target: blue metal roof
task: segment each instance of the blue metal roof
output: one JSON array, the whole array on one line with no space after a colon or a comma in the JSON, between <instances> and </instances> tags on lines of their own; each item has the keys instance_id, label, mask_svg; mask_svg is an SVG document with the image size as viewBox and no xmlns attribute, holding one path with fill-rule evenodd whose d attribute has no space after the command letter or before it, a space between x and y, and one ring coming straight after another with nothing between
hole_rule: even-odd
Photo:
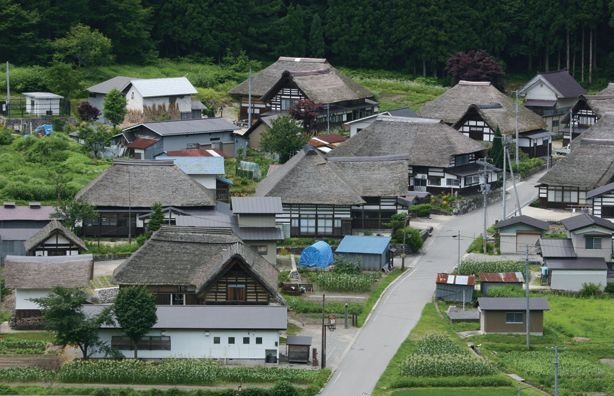
<instances>
[{"instance_id":1,"label":"blue metal roof","mask_svg":"<svg viewBox=\"0 0 614 396\"><path fill-rule=\"evenodd\" d=\"M185 173L189 175L224 175L224 157L174 157L165 155L161 155L155 158L158 160L173 160L176 166L180 168Z\"/></svg>"},{"instance_id":2,"label":"blue metal roof","mask_svg":"<svg viewBox=\"0 0 614 396\"><path fill-rule=\"evenodd\" d=\"M340 243L336 250L336 253L352 253L375 254L380 254L384 253L391 240L391 237L375 236L345 236Z\"/></svg>"}]
</instances>

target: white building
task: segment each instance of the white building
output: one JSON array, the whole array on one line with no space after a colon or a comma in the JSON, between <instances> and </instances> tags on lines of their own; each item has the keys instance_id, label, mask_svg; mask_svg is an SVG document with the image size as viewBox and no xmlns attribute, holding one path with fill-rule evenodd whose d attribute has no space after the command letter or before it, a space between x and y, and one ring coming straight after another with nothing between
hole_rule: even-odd
<instances>
[{"instance_id":1,"label":"white building","mask_svg":"<svg viewBox=\"0 0 614 396\"><path fill-rule=\"evenodd\" d=\"M25 113L40 116L50 116L59 115L61 110L61 103L63 96L48 92L27 92L23 93L25 97L26 102L25 107Z\"/></svg>"}]
</instances>

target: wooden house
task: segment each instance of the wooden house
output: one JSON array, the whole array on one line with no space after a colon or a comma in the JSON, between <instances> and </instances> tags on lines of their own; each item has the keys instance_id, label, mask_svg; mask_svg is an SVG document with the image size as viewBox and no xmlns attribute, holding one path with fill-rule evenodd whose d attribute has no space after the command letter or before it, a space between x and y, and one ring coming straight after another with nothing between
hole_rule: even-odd
<instances>
[{"instance_id":1,"label":"wooden house","mask_svg":"<svg viewBox=\"0 0 614 396\"><path fill-rule=\"evenodd\" d=\"M443 273L438 273L436 279L435 298L447 301L467 303L471 302L473 298L473 293L475 286L475 275L458 275Z\"/></svg>"},{"instance_id":2,"label":"wooden house","mask_svg":"<svg viewBox=\"0 0 614 396\"><path fill-rule=\"evenodd\" d=\"M573 119L572 122L572 142L585 131L593 126L605 113L614 111L614 88L611 83L606 89L595 95L584 95L580 96L578 101L574 106L572 112ZM569 130L566 130L563 137L563 144L568 146L569 142Z\"/></svg>"},{"instance_id":3,"label":"wooden house","mask_svg":"<svg viewBox=\"0 0 614 396\"><path fill-rule=\"evenodd\" d=\"M61 256L6 256L4 274L6 287L15 291L15 309L14 313L15 327L23 329L30 328L41 328L42 323L40 306L30 299L49 296L54 287L76 288L87 287L93 275L93 255Z\"/></svg>"},{"instance_id":4,"label":"wooden house","mask_svg":"<svg viewBox=\"0 0 614 396\"><path fill-rule=\"evenodd\" d=\"M590 204L586 196L587 192L610 183L614 181L614 113L606 112L597 123L584 132L577 140L573 141L570 153L555 164L538 182L540 205L544 207L575 208L588 208Z\"/></svg>"},{"instance_id":5,"label":"wooden house","mask_svg":"<svg viewBox=\"0 0 614 396\"><path fill-rule=\"evenodd\" d=\"M524 275L520 272L489 273L483 272L478 273L478 278L480 281L480 291L482 296L487 296L490 288L497 287L502 287L509 286L522 287L524 282Z\"/></svg>"},{"instance_id":6,"label":"wooden house","mask_svg":"<svg viewBox=\"0 0 614 396\"><path fill-rule=\"evenodd\" d=\"M122 133L114 136L113 141L116 145L124 147L128 156L137 159L153 159L161 154L177 150L194 149L212 149L221 151L226 156L235 156L238 149L245 149L247 144L243 137L238 136L234 132L239 127L221 118L208 118L204 119L182 120L155 122L148 122L124 129Z\"/></svg>"},{"instance_id":7,"label":"wooden house","mask_svg":"<svg viewBox=\"0 0 614 396\"><path fill-rule=\"evenodd\" d=\"M50 92L25 92L24 94L26 103L25 106L25 113L37 116L59 116L62 110L62 106L63 96L58 95Z\"/></svg>"},{"instance_id":8,"label":"wooden house","mask_svg":"<svg viewBox=\"0 0 614 396\"><path fill-rule=\"evenodd\" d=\"M21 206L17 205L13 202L4 202L0 208L0 264L6 255L26 255L25 242L31 238L51 221L51 217L56 210L51 206L43 206L37 202L32 202L26 206Z\"/></svg>"},{"instance_id":9,"label":"wooden house","mask_svg":"<svg viewBox=\"0 0 614 396\"><path fill-rule=\"evenodd\" d=\"M144 232L144 222L138 217L150 213L153 205L158 202L164 207L172 207L182 210L189 209L194 210L213 211L215 206L215 192L204 187L183 172L171 161L123 160L117 160L98 177L85 187L76 195L77 199L83 199L96 207L99 217L83 226L83 233L89 236L110 237L126 237L138 235Z\"/></svg>"},{"instance_id":10,"label":"wooden house","mask_svg":"<svg viewBox=\"0 0 614 396\"><path fill-rule=\"evenodd\" d=\"M392 258L390 250L390 244L391 238L383 236L362 236L346 235L341 241L335 251L335 255L339 258L344 259L358 265L361 270L375 271L388 270L392 265Z\"/></svg>"},{"instance_id":11,"label":"wooden house","mask_svg":"<svg viewBox=\"0 0 614 396\"><path fill-rule=\"evenodd\" d=\"M251 77L251 82L247 80L230 90L230 95L240 101L239 119L244 120L248 119L251 86L251 111L254 120L267 113L288 111L299 100L308 99L320 105L319 114L315 123L322 129L329 125L336 126L349 121L367 116L375 112L377 108L377 104L372 93L340 72L329 64L326 59L316 58L302 58L280 57L276 62L257 73Z\"/></svg>"},{"instance_id":12,"label":"wooden house","mask_svg":"<svg viewBox=\"0 0 614 396\"><path fill-rule=\"evenodd\" d=\"M425 104L419 112L419 116L440 119L452 126L466 136L475 140L492 142L498 128L503 136L515 138L516 124L515 104L513 100L501 92L489 82L461 81L434 100ZM518 110L519 149L533 157L546 156L550 152L551 138L550 134L545 131L546 124L540 116L520 104Z\"/></svg>"},{"instance_id":13,"label":"wooden house","mask_svg":"<svg viewBox=\"0 0 614 396\"><path fill-rule=\"evenodd\" d=\"M24 246L26 251L26 255L31 256L65 256L78 255L84 253L87 249L85 243L71 231L62 225L60 221L54 219L25 242Z\"/></svg>"},{"instance_id":14,"label":"wooden house","mask_svg":"<svg viewBox=\"0 0 614 396\"><path fill-rule=\"evenodd\" d=\"M521 216L516 216L497 222L495 226L500 236L500 252L503 254L525 254L528 248L529 254L535 254L537 249L536 244L545 231L549 230L549 223L527 216L523 215Z\"/></svg>"},{"instance_id":15,"label":"wooden house","mask_svg":"<svg viewBox=\"0 0 614 396\"><path fill-rule=\"evenodd\" d=\"M391 216L397 213L398 206L396 197L407 192L407 162L403 156L328 158L312 146L307 145L287 162L270 173L256 187L256 196L281 198L284 212L276 218L279 223L290 228L290 236L339 236L351 234L353 229L384 229Z\"/></svg>"},{"instance_id":16,"label":"wooden house","mask_svg":"<svg viewBox=\"0 0 614 396\"><path fill-rule=\"evenodd\" d=\"M144 286L154 294L156 300L158 321L145 336L150 343L138 351L141 358L203 358L276 362L279 355L279 333L287 328L287 309L283 297L277 292L278 272L274 265L262 257L229 230L193 227L175 227L163 226L136 252L114 271L114 281L121 287ZM130 353L130 344L117 326L103 326L99 332L100 338L124 354ZM149 347L155 342L156 348ZM101 357L100 351L96 356Z\"/></svg>"},{"instance_id":17,"label":"wooden house","mask_svg":"<svg viewBox=\"0 0 614 396\"><path fill-rule=\"evenodd\" d=\"M609 183L607 184L587 192L586 197L591 206L591 212L594 216L614 221L614 183Z\"/></svg>"},{"instance_id":18,"label":"wooden house","mask_svg":"<svg viewBox=\"0 0 614 396\"><path fill-rule=\"evenodd\" d=\"M527 302L525 298L502 298L482 297L478 299L478 303L480 314L480 331L484 334L525 334L526 330L526 314ZM531 335L543 335L543 323L544 311L549 310L549 305L547 299L543 298L530 298L529 301L529 330Z\"/></svg>"},{"instance_id":19,"label":"wooden house","mask_svg":"<svg viewBox=\"0 0 614 396\"><path fill-rule=\"evenodd\" d=\"M563 123L565 119L569 120L568 114L571 109L577 102L580 96L586 94L586 90L565 70L539 73L526 84L519 92L525 99L525 106L542 116L546 122L548 130L554 133L559 133L562 129Z\"/></svg>"},{"instance_id":20,"label":"wooden house","mask_svg":"<svg viewBox=\"0 0 614 396\"><path fill-rule=\"evenodd\" d=\"M484 166L477 162L487 154L482 144L461 134L441 121L432 119L380 116L371 125L329 153L329 159L337 161L343 158L371 158L394 155L408 158L408 172L404 177L408 179L410 189L417 191L428 191L434 193L472 193L479 190ZM497 171L492 165L486 165L486 183L491 184L497 182Z\"/></svg>"}]
</instances>

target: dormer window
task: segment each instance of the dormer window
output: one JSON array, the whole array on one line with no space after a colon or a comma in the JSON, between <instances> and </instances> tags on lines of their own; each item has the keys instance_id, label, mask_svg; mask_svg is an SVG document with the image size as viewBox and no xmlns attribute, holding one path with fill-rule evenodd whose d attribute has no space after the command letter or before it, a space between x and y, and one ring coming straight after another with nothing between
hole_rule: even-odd
<instances>
[{"instance_id":1,"label":"dormer window","mask_svg":"<svg viewBox=\"0 0 614 396\"><path fill-rule=\"evenodd\" d=\"M588 249L601 249L602 247L602 239L601 237L593 236L586 236L585 239L585 248Z\"/></svg>"}]
</instances>

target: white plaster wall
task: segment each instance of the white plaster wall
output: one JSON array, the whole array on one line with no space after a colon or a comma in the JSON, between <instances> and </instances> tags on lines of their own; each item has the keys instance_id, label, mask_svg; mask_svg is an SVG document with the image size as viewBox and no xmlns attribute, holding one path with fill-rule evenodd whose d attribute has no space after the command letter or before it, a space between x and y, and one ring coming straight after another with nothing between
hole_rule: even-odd
<instances>
[{"instance_id":1,"label":"white plaster wall","mask_svg":"<svg viewBox=\"0 0 614 396\"><path fill-rule=\"evenodd\" d=\"M547 86L543 83L538 81L538 82L528 89L526 95L526 99L539 100L551 100L556 101L557 99L556 94Z\"/></svg>"},{"instance_id":2,"label":"white plaster wall","mask_svg":"<svg viewBox=\"0 0 614 396\"><path fill-rule=\"evenodd\" d=\"M215 190L216 188L216 176L214 175L190 175L191 178L203 186L209 189Z\"/></svg>"},{"instance_id":3,"label":"white plaster wall","mask_svg":"<svg viewBox=\"0 0 614 396\"><path fill-rule=\"evenodd\" d=\"M352 137L358 133L360 132L358 131L364 129L369 126L370 126L373 121L375 121L375 118L371 119L360 122L355 123L350 126L350 137Z\"/></svg>"},{"instance_id":4,"label":"white plaster wall","mask_svg":"<svg viewBox=\"0 0 614 396\"><path fill-rule=\"evenodd\" d=\"M143 99L140 93L136 90L134 86L131 86L129 90L126 95L126 106L127 110L133 110L143 112Z\"/></svg>"},{"instance_id":5,"label":"white plaster wall","mask_svg":"<svg viewBox=\"0 0 614 396\"><path fill-rule=\"evenodd\" d=\"M605 288L607 281L607 270L599 271L564 270L553 270L551 274L551 289L558 290L575 291L579 291L584 283L591 283L598 284Z\"/></svg>"},{"instance_id":6,"label":"white plaster wall","mask_svg":"<svg viewBox=\"0 0 614 396\"><path fill-rule=\"evenodd\" d=\"M214 330L196 329L194 330L165 330L163 335L171 337L171 350L150 351L142 350L137 351L139 358L203 358L226 359L257 359L265 361L265 350L276 350L279 359L279 330ZM123 336L121 330L101 329L99 333L100 339L110 346L112 336ZM162 335L162 330L152 330L146 335L157 336ZM121 350L126 357L132 357L132 350ZM228 344L228 337L235 337L235 345ZM243 337L250 337L250 344L243 344ZM220 344L214 344L214 337L220 337ZM262 337L262 344L256 344L256 337ZM103 353L97 352L93 357L104 357Z\"/></svg>"},{"instance_id":7,"label":"white plaster wall","mask_svg":"<svg viewBox=\"0 0 614 396\"><path fill-rule=\"evenodd\" d=\"M19 310L24 309L40 309L40 305L28 300L35 298L47 297L50 293L50 289L15 289L15 309Z\"/></svg>"}]
</instances>

